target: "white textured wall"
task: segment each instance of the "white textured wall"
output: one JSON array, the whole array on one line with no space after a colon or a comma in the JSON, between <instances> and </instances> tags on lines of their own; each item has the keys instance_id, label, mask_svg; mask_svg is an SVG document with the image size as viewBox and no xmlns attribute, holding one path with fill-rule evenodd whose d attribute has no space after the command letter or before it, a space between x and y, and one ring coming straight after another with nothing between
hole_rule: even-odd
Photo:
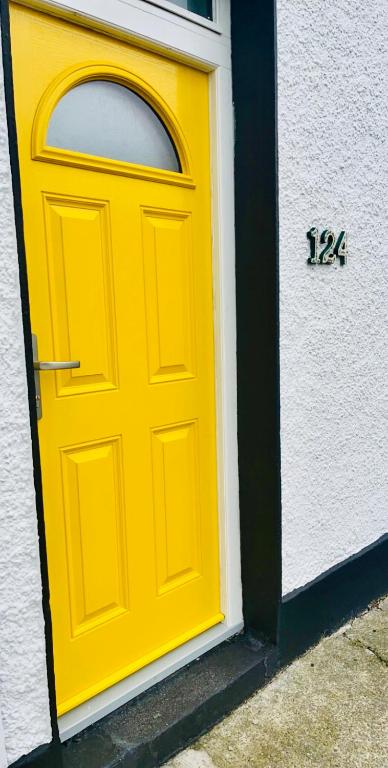
<instances>
[{"instance_id":1,"label":"white textured wall","mask_svg":"<svg viewBox=\"0 0 388 768\"><path fill-rule=\"evenodd\" d=\"M0 768L7 768L8 762L5 746L5 742L3 728L3 726L1 712L0 710Z\"/></svg>"},{"instance_id":2,"label":"white textured wall","mask_svg":"<svg viewBox=\"0 0 388 768\"><path fill-rule=\"evenodd\" d=\"M9 763L43 743L51 741L51 728L49 714L40 574L34 487L32 473L31 444L28 410L17 257L2 74L0 66L0 502L0 766L6 759Z\"/></svg>"},{"instance_id":3,"label":"white textured wall","mask_svg":"<svg viewBox=\"0 0 388 768\"><path fill-rule=\"evenodd\" d=\"M283 521L283 588L284 594L308 582L325 570L378 539L388 528L388 154L387 142L388 112L387 54L388 16L380 0L278 0L278 75L279 99L281 351L281 426ZM312 225L349 230L349 256L348 266L308 266L306 232Z\"/></svg>"}]
</instances>

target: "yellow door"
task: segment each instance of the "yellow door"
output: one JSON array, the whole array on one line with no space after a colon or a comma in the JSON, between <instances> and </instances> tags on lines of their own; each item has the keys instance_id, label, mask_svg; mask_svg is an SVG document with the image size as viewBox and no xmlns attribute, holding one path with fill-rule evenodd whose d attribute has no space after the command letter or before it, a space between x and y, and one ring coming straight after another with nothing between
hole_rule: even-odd
<instances>
[{"instance_id":1,"label":"yellow door","mask_svg":"<svg viewBox=\"0 0 388 768\"><path fill-rule=\"evenodd\" d=\"M39 428L58 710L60 715L222 620L219 591L210 197L208 75L99 33L11 4L12 53L32 329L37 335L40 361L80 361L80 368L40 372L42 412Z\"/></svg>"}]
</instances>

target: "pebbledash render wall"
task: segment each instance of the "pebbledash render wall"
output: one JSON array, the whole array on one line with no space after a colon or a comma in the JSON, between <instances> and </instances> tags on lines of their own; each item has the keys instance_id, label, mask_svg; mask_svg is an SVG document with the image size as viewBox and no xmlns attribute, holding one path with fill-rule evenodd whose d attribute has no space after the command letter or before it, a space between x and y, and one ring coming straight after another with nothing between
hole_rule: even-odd
<instances>
[{"instance_id":1,"label":"pebbledash render wall","mask_svg":"<svg viewBox=\"0 0 388 768\"><path fill-rule=\"evenodd\" d=\"M388 18L379 0L277 0L280 263L280 331L283 589L286 594L380 538L388 529L388 221L387 210L388 182L388 111L386 65ZM313 226L349 231L349 257L347 266L307 265L308 245L305 232Z\"/></svg>"},{"instance_id":2,"label":"pebbledash render wall","mask_svg":"<svg viewBox=\"0 0 388 768\"><path fill-rule=\"evenodd\" d=\"M3 71L0 65L0 351L0 627L0 768L2 768L39 745L52 740L48 698L44 631L35 498L32 469L31 440L28 405L18 266L3 84Z\"/></svg>"}]
</instances>

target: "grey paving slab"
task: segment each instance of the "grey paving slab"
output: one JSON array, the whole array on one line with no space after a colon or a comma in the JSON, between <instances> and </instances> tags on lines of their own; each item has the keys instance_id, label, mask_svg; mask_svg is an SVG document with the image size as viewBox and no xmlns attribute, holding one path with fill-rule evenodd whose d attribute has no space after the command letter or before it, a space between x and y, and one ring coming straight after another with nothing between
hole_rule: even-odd
<instances>
[{"instance_id":1,"label":"grey paving slab","mask_svg":"<svg viewBox=\"0 0 388 768\"><path fill-rule=\"evenodd\" d=\"M388 596L387 596L380 602L379 607L382 610L388 612Z\"/></svg>"},{"instance_id":2,"label":"grey paving slab","mask_svg":"<svg viewBox=\"0 0 388 768\"><path fill-rule=\"evenodd\" d=\"M375 609L370 611L366 614L352 622L351 626L346 629L346 636L352 641L357 642L373 651L383 661L388 662L388 603L386 608Z\"/></svg>"},{"instance_id":3,"label":"grey paving slab","mask_svg":"<svg viewBox=\"0 0 388 768\"><path fill-rule=\"evenodd\" d=\"M262 689L194 745L167 764L169 768L388 768L388 665L384 660L388 630L388 611L377 607L329 638L323 639L319 645L279 674L266 688Z\"/></svg>"},{"instance_id":4,"label":"grey paving slab","mask_svg":"<svg viewBox=\"0 0 388 768\"><path fill-rule=\"evenodd\" d=\"M173 768L215 768L214 763L209 755L205 750L199 749L188 749L183 752L171 762L167 764Z\"/></svg>"}]
</instances>

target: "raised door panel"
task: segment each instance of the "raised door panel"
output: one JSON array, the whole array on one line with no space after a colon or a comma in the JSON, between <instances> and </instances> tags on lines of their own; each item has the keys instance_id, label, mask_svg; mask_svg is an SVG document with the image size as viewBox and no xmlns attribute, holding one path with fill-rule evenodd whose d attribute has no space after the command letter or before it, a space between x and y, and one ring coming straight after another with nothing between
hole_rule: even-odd
<instances>
[{"instance_id":1,"label":"raised door panel","mask_svg":"<svg viewBox=\"0 0 388 768\"><path fill-rule=\"evenodd\" d=\"M115 316L112 280L112 268L109 217L109 206L106 202L45 195L44 199L50 290L54 354L56 359L78 359L81 363L80 368L56 373L57 396L73 395L115 388L117 383Z\"/></svg>"},{"instance_id":2,"label":"raised door panel","mask_svg":"<svg viewBox=\"0 0 388 768\"><path fill-rule=\"evenodd\" d=\"M197 422L190 422L153 430L152 439L156 552L157 592L160 595L170 591L200 575L200 525Z\"/></svg>"},{"instance_id":3,"label":"raised door panel","mask_svg":"<svg viewBox=\"0 0 388 768\"><path fill-rule=\"evenodd\" d=\"M178 212L153 209L144 209L143 214L143 241L149 377L150 383L157 383L195 377L195 342L194 325L192 252L190 214Z\"/></svg>"},{"instance_id":4,"label":"raised door panel","mask_svg":"<svg viewBox=\"0 0 388 768\"><path fill-rule=\"evenodd\" d=\"M87 630L95 628L128 610L128 578L122 473L121 438L116 438L71 447L61 450L66 537L66 550L69 584L71 624L73 638Z\"/></svg>"}]
</instances>

